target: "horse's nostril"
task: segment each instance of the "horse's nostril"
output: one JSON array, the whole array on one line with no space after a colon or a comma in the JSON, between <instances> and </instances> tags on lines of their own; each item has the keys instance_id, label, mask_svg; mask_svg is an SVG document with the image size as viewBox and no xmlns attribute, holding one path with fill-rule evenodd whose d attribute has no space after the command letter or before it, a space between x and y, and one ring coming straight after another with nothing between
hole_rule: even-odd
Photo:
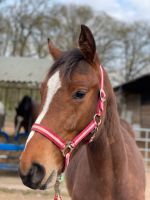
<instances>
[{"instance_id":1,"label":"horse's nostril","mask_svg":"<svg viewBox=\"0 0 150 200\"><path fill-rule=\"evenodd\" d=\"M45 173L44 167L38 164L33 164L31 168L29 173L31 177L33 185L34 184L36 184L41 182L44 177Z\"/></svg>"},{"instance_id":2,"label":"horse's nostril","mask_svg":"<svg viewBox=\"0 0 150 200\"><path fill-rule=\"evenodd\" d=\"M30 169L27 175L26 176L21 174L21 171L20 174L21 178L24 184L29 187L33 189L37 189L40 185L41 182L45 175L45 171L44 167L39 164L35 163L34 163Z\"/></svg>"}]
</instances>

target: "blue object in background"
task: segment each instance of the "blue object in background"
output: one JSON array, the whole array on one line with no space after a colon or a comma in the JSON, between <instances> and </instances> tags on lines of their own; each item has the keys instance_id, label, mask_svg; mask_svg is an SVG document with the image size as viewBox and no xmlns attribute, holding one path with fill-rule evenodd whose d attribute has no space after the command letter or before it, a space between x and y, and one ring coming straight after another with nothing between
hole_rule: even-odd
<instances>
[{"instance_id":1,"label":"blue object in background","mask_svg":"<svg viewBox=\"0 0 150 200\"><path fill-rule=\"evenodd\" d=\"M5 143L7 144L3 143L0 143L0 150L5 151L5 150L8 151L20 151L24 150L24 146L26 145L23 144L19 145L15 144L7 143L9 144Z\"/></svg>"}]
</instances>

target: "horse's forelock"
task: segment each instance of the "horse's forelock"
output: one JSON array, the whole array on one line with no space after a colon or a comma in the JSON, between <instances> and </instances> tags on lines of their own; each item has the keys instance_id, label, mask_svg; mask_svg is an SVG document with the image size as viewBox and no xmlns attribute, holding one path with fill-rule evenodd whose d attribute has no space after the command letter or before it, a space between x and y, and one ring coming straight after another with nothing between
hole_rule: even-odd
<instances>
[{"instance_id":1,"label":"horse's forelock","mask_svg":"<svg viewBox=\"0 0 150 200\"><path fill-rule=\"evenodd\" d=\"M49 74L48 72L48 76L50 76L56 72L58 70L60 70L61 71L63 76L68 79L70 79L71 76L73 72L74 72L78 65L81 61L85 61L84 57L80 50L77 48L74 49L70 51L65 52L59 59L57 59L50 69Z\"/></svg>"}]
</instances>

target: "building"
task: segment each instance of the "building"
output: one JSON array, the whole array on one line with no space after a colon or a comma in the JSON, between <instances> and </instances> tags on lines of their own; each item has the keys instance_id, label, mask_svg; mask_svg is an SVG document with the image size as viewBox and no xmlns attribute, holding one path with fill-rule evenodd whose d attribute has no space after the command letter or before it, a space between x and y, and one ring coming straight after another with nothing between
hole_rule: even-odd
<instances>
[{"instance_id":1,"label":"building","mask_svg":"<svg viewBox=\"0 0 150 200\"><path fill-rule=\"evenodd\" d=\"M52 61L50 58L40 59L31 58L13 57L0 57L0 101L4 103L6 108L6 112L9 113L14 112L15 108L18 103L22 98L25 95L30 95L34 100L38 101L40 97L39 92L39 86L44 77L49 69L51 65Z\"/></svg>"},{"instance_id":2,"label":"building","mask_svg":"<svg viewBox=\"0 0 150 200\"><path fill-rule=\"evenodd\" d=\"M141 76L133 80L118 86L114 88L117 97L119 110L122 117L124 118L130 123L137 127L150 128L150 73Z\"/></svg>"}]
</instances>

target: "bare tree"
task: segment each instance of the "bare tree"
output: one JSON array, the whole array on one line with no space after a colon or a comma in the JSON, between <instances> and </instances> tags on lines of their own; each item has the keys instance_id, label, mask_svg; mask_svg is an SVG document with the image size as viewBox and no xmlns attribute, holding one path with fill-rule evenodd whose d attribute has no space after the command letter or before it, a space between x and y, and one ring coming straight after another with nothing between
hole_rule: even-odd
<instances>
[{"instance_id":1,"label":"bare tree","mask_svg":"<svg viewBox=\"0 0 150 200\"><path fill-rule=\"evenodd\" d=\"M120 39L120 54L122 63L122 67L124 74L125 78L127 81L136 77L140 75L145 67L147 67L150 63L150 43L148 38L149 36L150 28L149 24L142 22L135 22L135 23L128 25L129 24L124 24L120 29L118 32Z\"/></svg>"},{"instance_id":2,"label":"bare tree","mask_svg":"<svg viewBox=\"0 0 150 200\"><path fill-rule=\"evenodd\" d=\"M23 1L15 2L3 9L0 16L0 55L23 56L29 56L44 57L48 55L47 46L47 38L49 37L62 49L66 50L75 47L80 29L80 24L87 24L92 30L96 39L97 49L101 59L102 64L112 70L116 69L121 72L125 80L129 80L137 76L145 68L150 64L150 26L148 23L140 22L136 22L129 24L121 22L101 12L94 12L89 6L79 6L71 5L67 6L58 4L53 4L48 0L25 0Z\"/></svg>"},{"instance_id":3,"label":"bare tree","mask_svg":"<svg viewBox=\"0 0 150 200\"><path fill-rule=\"evenodd\" d=\"M121 23L121 22L118 21L109 16L104 13L102 13L95 16L95 20L92 20L91 25L96 41L97 46L97 50L100 56L101 60L102 63L110 69L113 69L115 64L113 63L117 63L118 57L119 56L116 52L116 50L118 47L118 37L116 31L119 25L119 28Z\"/></svg>"},{"instance_id":4,"label":"bare tree","mask_svg":"<svg viewBox=\"0 0 150 200\"><path fill-rule=\"evenodd\" d=\"M42 15L41 14L44 10L48 9L49 5L49 4L48 0L42 1L44 0L39 0L35 2L34 0L24 0L26 1L21 1L17 4L14 4L8 7L7 8L7 13L8 13L5 17L9 22L9 30L5 31L5 35L9 35L10 36L7 41L9 41L9 55L14 56L18 55L21 56L31 56L35 53L34 49L34 45L32 41L32 35L35 31L36 28L39 27L40 19Z\"/></svg>"}]
</instances>

